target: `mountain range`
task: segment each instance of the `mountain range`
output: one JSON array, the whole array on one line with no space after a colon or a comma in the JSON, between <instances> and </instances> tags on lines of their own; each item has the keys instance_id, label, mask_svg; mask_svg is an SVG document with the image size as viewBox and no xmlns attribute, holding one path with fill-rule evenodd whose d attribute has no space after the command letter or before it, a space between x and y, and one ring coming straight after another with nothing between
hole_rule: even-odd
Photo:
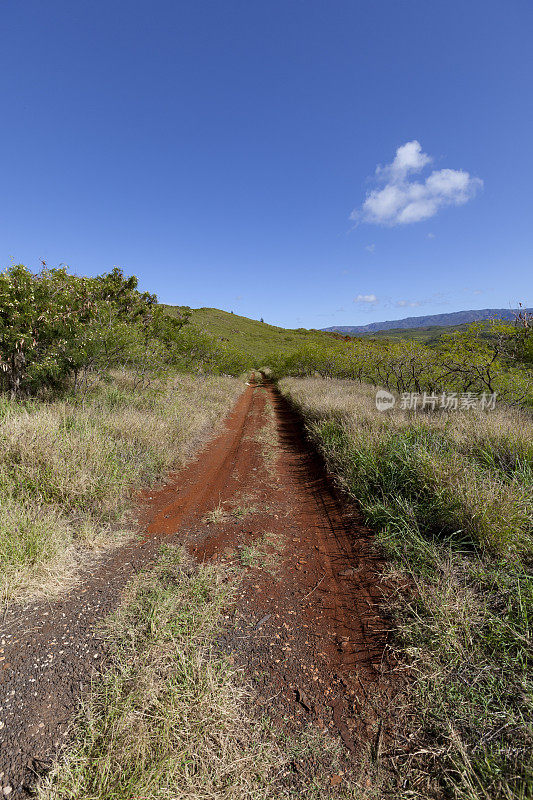
<instances>
[{"instance_id":1,"label":"mountain range","mask_svg":"<svg viewBox=\"0 0 533 800\"><path fill-rule=\"evenodd\" d=\"M518 311L509 309L500 308L498 309L488 309L470 310L441 314L412 317L396 320L370 323L366 325L352 326L332 326L321 330L328 332L338 332L352 335L369 334L385 330L419 328L434 326L452 326L493 319L514 320ZM533 313L533 309L525 309L529 313Z\"/></svg>"}]
</instances>

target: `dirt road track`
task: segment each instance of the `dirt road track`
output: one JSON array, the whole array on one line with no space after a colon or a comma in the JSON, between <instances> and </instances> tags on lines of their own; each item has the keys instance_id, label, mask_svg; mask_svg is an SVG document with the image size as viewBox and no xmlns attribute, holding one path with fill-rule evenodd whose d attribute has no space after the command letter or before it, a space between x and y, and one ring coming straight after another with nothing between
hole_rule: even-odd
<instances>
[{"instance_id":1,"label":"dirt road track","mask_svg":"<svg viewBox=\"0 0 533 800\"><path fill-rule=\"evenodd\" d=\"M376 606L383 591L376 577L376 557L371 548L369 532L346 517L317 459L306 445L300 422L273 386L247 386L229 417L221 434L214 438L186 468L171 476L163 488L142 494L139 501L140 538L88 565L76 589L53 603L38 602L8 610L2 625L0 663L0 787L12 787L12 797L25 796L64 742L68 722L93 672L106 656L104 642L98 633L98 622L117 605L129 577L155 559L161 541L185 544L196 558L227 560L244 571L239 600L219 642L254 683L258 701L270 716L295 730L309 722L321 729L338 730L350 754L356 754L363 740L374 734L379 715L365 697L382 691L385 625ZM207 523L205 514L221 508L218 521ZM270 428L279 441L264 442ZM275 416L265 414L265 403L272 405ZM277 457L264 460L268 450Z\"/></svg>"}]
</instances>

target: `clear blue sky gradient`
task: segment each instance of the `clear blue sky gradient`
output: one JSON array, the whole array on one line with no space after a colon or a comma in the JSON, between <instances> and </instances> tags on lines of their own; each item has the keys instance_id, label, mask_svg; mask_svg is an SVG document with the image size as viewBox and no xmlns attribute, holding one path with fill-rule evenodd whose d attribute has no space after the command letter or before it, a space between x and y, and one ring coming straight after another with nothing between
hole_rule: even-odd
<instances>
[{"instance_id":1,"label":"clear blue sky gradient","mask_svg":"<svg viewBox=\"0 0 533 800\"><path fill-rule=\"evenodd\" d=\"M0 7L1 164L0 257L3 267L13 260L37 269L41 257L51 265L66 263L74 272L96 274L119 264L164 302L222 308L284 326L320 327L525 302L533 305L532 241L533 237L533 4L528 0L233 0L2 0ZM349 216L372 188L376 165L391 162L397 147L415 138L433 158L433 168L463 169L484 181L484 189L465 205L441 209L431 220L394 227L350 223ZM358 295L376 295L376 303L353 302Z\"/></svg>"}]
</instances>

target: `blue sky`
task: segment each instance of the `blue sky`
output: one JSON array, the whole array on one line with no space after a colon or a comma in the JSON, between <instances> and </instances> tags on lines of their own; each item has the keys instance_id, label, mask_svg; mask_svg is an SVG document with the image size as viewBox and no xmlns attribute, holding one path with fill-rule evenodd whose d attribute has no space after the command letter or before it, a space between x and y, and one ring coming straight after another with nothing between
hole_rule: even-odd
<instances>
[{"instance_id":1,"label":"blue sky","mask_svg":"<svg viewBox=\"0 0 533 800\"><path fill-rule=\"evenodd\" d=\"M1 128L0 259L5 267L13 260L37 269L41 258L51 265L66 263L74 272L94 274L120 265L165 302L218 307L284 326L322 327L474 308L508 306L520 300L533 306L533 102L533 4L528 0L285 0L127 0L2 0L0 66Z\"/></svg>"}]
</instances>

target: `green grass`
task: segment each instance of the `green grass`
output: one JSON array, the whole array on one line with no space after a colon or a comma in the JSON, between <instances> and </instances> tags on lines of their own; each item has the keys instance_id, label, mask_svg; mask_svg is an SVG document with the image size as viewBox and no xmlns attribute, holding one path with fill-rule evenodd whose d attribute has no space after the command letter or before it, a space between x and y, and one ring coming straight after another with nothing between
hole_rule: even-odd
<instances>
[{"instance_id":1,"label":"green grass","mask_svg":"<svg viewBox=\"0 0 533 800\"><path fill-rule=\"evenodd\" d=\"M191 320L192 324L207 331L211 335L224 342L253 359L258 367L268 365L269 359L274 353L299 349L302 344L313 343L323 343L334 337L316 330L296 329L286 329L213 308L193 309ZM171 315L180 307L164 306Z\"/></svg>"},{"instance_id":2,"label":"green grass","mask_svg":"<svg viewBox=\"0 0 533 800\"><path fill-rule=\"evenodd\" d=\"M530 569L533 550L533 498L531 487L533 420L527 413L505 408L488 414L410 414L406 412L378 413L373 403L375 390L346 381L330 381L284 379L280 387L307 419L309 433L345 491L357 502L389 560L389 575L410 586L389 609L394 618L399 658L409 663L412 677L410 697L412 723L408 751L398 750L398 777L415 797L424 797L440 787L450 796L470 800L500 798L524 800L533 794L533 704L531 658L531 618L533 611L533 580Z\"/></svg>"}]
</instances>

